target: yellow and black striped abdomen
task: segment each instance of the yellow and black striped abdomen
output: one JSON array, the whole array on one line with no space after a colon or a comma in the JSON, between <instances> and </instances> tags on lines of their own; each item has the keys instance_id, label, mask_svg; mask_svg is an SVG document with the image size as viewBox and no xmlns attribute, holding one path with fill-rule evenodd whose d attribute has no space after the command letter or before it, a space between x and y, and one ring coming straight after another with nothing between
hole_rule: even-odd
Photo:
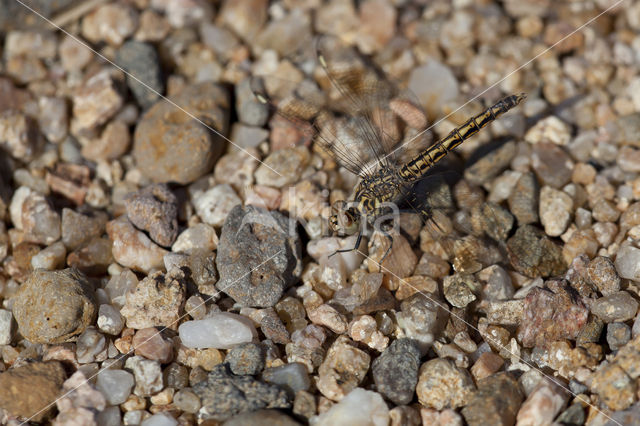
<instances>
[{"instance_id":1,"label":"yellow and black striped abdomen","mask_svg":"<svg viewBox=\"0 0 640 426\"><path fill-rule=\"evenodd\" d=\"M470 118L467 122L451 131L447 136L433 145L400 168L399 174L403 179L410 180L420 179L428 170L451 151L467 139L479 132L485 126L498 118L498 117L516 106L527 97L523 94L513 95L504 98L499 101L479 114Z\"/></svg>"}]
</instances>

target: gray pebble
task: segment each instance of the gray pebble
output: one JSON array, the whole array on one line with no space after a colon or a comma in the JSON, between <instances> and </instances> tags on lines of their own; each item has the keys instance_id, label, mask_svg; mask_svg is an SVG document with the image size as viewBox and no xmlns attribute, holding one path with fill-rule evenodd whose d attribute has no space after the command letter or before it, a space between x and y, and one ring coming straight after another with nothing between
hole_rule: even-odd
<instances>
[{"instance_id":1,"label":"gray pebble","mask_svg":"<svg viewBox=\"0 0 640 426\"><path fill-rule=\"evenodd\" d=\"M402 405L409 404L413 399L418 378L418 370L420 366L420 352L416 344L410 339L403 338L395 341L377 358L373 361L372 368L373 379L377 387L377 391L397 405Z\"/></svg>"},{"instance_id":2,"label":"gray pebble","mask_svg":"<svg viewBox=\"0 0 640 426\"><path fill-rule=\"evenodd\" d=\"M185 412L190 413L197 413L201 406L199 397L190 389L182 389L175 393L173 398L173 402L177 408Z\"/></svg>"},{"instance_id":3,"label":"gray pebble","mask_svg":"<svg viewBox=\"0 0 640 426\"><path fill-rule=\"evenodd\" d=\"M430 348L437 334L444 328L448 317L448 312L442 308L443 304L440 300L434 300L433 296L428 298L418 293L403 301L401 305L401 310L397 315L398 326L402 329L407 337L413 339L417 342L421 352L423 354Z\"/></svg>"},{"instance_id":4,"label":"gray pebble","mask_svg":"<svg viewBox=\"0 0 640 426\"><path fill-rule=\"evenodd\" d=\"M239 120L243 123L252 126L263 127L269 116L268 106L262 103L258 102L251 88L252 80L250 79L245 79L235 86L236 104L236 108ZM253 80L254 84L259 80ZM241 144L246 149L246 145Z\"/></svg>"},{"instance_id":5,"label":"gray pebble","mask_svg":"<svg viewBox=\"0 0 640 426\"><path fill-rule=\"evenodd\" d=\"M92 211L88 210L76 211L65 207L62 211L62 241L69 250L74 250L82 246L94 237L102 235L105 231L105 226L109 216L105 213L100 211Z\"/></svg>"},{"instance_id":6,"label":"gray pebble","mask_svg":"<svg viewBox=\"0 0 640 426\"><path fill-rule=\"evenodd\" d=\"M608 344L611 350L616 350L628 343L631 338L631 327L624 323L620 322L615 322L607 325L607 329L606 338Z\"/></svg>"},{"instance_id":7,"label":"gray pebble","mask_svg":"<svg viewBox=\"0 0 640 426\"><path fill-rule=\"evenodd\" d=\"M600 298L592 302L591 307L591 312L607 323L611 323L615 321L626 321L634 318L638 309L638 303L627 291L619 291Z\"/></svg>"},{"instance_id":8,"label":"gray pebble","mask_svg":"<svg viewBox=\"0 0 640 426\"><path fill-rule=\"evenodd\" d=\"M573 169L571 160L568 154L560 146L550 143L538 143L533 146L532 159L533 168L540 182L553 188L560 188L567 184L571 178Z\"/></svg>"},{"instance_id":9,"label":"gray pebble","mask_svg":"<svg viewBox=\"0 0 640 426\"><path fill-rule=\"evenodd\" d=\"M249 376L236 376L231 373L226 362L215 366L206 378L193 386L193 390L200 398L202 405L198 415L203 419L225 420L235 415L264 408L289 408L291 404L285 391L277 386L264 383Z\"/></svg>"},{"instance_id":10,"label":"gray pebble","mask_svg":"<svg viewBox=\"0 0 640 426\"><path fill-rule=\"evenodd\" d=\"M139 105L144 109L149 107L158 100L160 96L164 91L164 85L158 55L153 45L139 41L129 40L122 45L116 52L116 62L129 73L136 77L135 79L127 74L127 84ZM140 81L146 83L141 85Z\"/></svg>"},{"instance_id":11,"label":"gray pebble","mask_svg":"<svg viewBox=\"0 0 640 426\"><path fill-rule=\"evenodd\" d=\"M523 400L524 396L516 379L512 377L509 373L498 373L483 380L478 383L478 390L471 396L469 403L461 410L465 420L470 426L491 425L507 425L516 423L516 416Z\"/></svg>"},{"instance_id":12,"label":"gray pebble","mask_svg":"<svg viewBox=\"0 0 640 426\"><path fill-rule=\"evenodd\" d=\"M260 426L264 425L281 426L299 426L300 424L284 413L277 410L257 410L259 411L250 412L237 415L222 424L225 426Z\"/></svg>"},{"instance_id":13,"label":"gray pebble","mask_svg":"<svg viewBox=\"0 0 640 426\"><path fill-rule=\"evenodd\" d=\"M480 285L472 275L462 274L456 274L454 275L445 277L443 281L443 293L446 300L454 307L463 308L476 299L474 291L478 291Z\"/></svg>"},{"instance_id":14,"label":"gray pebble","mask_svg":"<svg viewBox=\"0 0 640 426\"><path fill-rule=\"evenodd\" d=\"M585 423L586 417L583 406L579 403L575 403L570 406L559 415L556 420L556 423L566 425L582 425ZM575 394L579 394L579 392L574 392Z\"/></svg>"},{"instance_id":15,"label":"gray pebble","mask_svg":"<svg viewBox=\"0 0 640 426\"><path fill-rule=\"evenodd\" d=\"M230 349L225 359L233 373L237 375L255 375L259 373L264 369L265 363L265 350L260 344L252 343L245 343L235 346L234 348Z\"/></svg>"},{"instance_id":16,"label":"gray pebble","mask_svg":"<svg viewBox=\"0 0 640 426\"><path fill-rule=\"evenodd\" d=\"M300 275L302 266L300 241L295 227L290 227L289 219L277 212L269 212L264 209L251 206L244 208L237 206L229 214L222 229L218 250L217 263L220 279L216 286L243 306L262 307L270 307L275 305L281 297L284 290L294 284Z\"/></svg>"},{"instance_id":17,"label":"gray pebble","mask_svg":"<svg viewBox=\"0 0 640 426\"><path fill-rule=\"evenodd\" d=\"M285 389L292 398L300 391L307 391L311 386L311 381L306 366L297 362L292 362L279 366L265 369L262 375L262 379L269 383L275 384Z\"/></svg>"},{"instance_id":18,"label":"gray pebble","mask_svg":"<svg viewBox=\"0 0 640 426\"><path fill-rule=\"evenodd\" d=\"M474 230L483 235L487 235L495 240L504 242L508 236L514 224L514 216L506 209L492 202L487 202L478 207L472 209L472 215L471 219Z\"/></svg>"},{"instance_id":19,"label":"gray pebble","mask_svg":"<svg viewBox=\"0 0 640 426\"><path fill-rule=\"evenodd\" d=\"M181 389L187 387L189 383L189 374L187 368L184 366L175 362L173 362L167 366L163 372L164 380L167 387L171 387L177 389Z\"/></svg>"}]
</instances>

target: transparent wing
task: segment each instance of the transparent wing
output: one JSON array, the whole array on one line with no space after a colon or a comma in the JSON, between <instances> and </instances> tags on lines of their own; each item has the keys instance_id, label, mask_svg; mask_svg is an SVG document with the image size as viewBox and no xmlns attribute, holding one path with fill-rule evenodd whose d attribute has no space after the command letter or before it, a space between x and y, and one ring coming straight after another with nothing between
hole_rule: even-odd
<instances>
[{"instance_id":1,"label":"transparent wing","mask_svg":"<svg viewBox=\"0 0 640 426\"><path fill-rule=\"evenodd\" d=\"M272 76L260 76L252 81L252 89L260 101L271 105L274 111L305 131L310 137L315 138L315 145L341 165L352 172L363 177L373 172L377 166L400 161L404 150L399 150L390 154L404 138L410 137L426 126L426 117L413 97L408 93L399 91L396 86L382 78L351 48L345 47L336 39L329 37L318 37L315 42L317 66L314 76L321 88L308 78L300 83L287 82Z\"/></svg>"},{"instance_id":2,"label":"transparent wing","mask_svg":"<svg viewBox=\"0 0 640 426\"><path fill-rule=\"evenodd\" d=\"M307 80L300 83L284 82L271 76L258 76L251 79L251 88L258 101L269 106L272 112L287 120L302 134L304 140L315 140L316 144L339 164L356 175L364 175L368 163L354 153L358 151L353 147L359 142L355 136L349 133L349 129L333 116L324 105L324 95L317 86L313 89L314 82ZM278 80L277 84L273 84L274 80ZM275 88L270 92L269 87ZM281 96L278 100L275 96Z\"/></svg>"},{"instance_id":3,"label":"transparent wing","mask_svg":"<svg viewBox=\"0 0 640 426\"><path fill-rule=\"evenodd\" d=\"M355 129L355 133L361 144L361 150L367 154L367 160L374 160L377 164L385 166L391 163L398 163L403 151L392 152L412 129L420 131L426 127L426 116L413 96L407 91L400 91L397 86L384 78L352 49L344 46L337 39L323 36L316 39L316 53L321 70L316 76L321 86L327 91L331 106L349 117L349 124Z\"/></svg>"}]
</instances>

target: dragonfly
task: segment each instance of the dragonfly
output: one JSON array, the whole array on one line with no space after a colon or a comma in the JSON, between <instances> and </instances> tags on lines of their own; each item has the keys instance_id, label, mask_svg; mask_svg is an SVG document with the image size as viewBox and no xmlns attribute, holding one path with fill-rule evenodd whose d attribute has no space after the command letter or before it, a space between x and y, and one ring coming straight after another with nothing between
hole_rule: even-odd
<instances>
[{"instance_id":1,"label":"dragonfly","mask_svg":"<svg viewBox=\"0 0 640 426\"><path fill-rule=\"evenodd\" d=\"M257 100L274 108L276 112L301 128L307 128L315 137L315 143L337 163L360 178L350 201L340 200L332 204L329 225L333 232L341 236L357 235L354 247L338 250L333 254L358 250L364 233L362 225L370 225L389 241L386 251L378 263L382 263L392 249L391 221L380 220L394 215L393 206L407 205L426 222L433 216L424 194L417 193L418 183L428 177L430 172L450 152L496 119L521 103L527 96L523 93L506 96L454 129L445 137L407 158L411 141L403 141L393 121L393 114L400 117L408 127L420 132L411 139L415 139L426 131L426 118L414 96L407 91L403 93L383 77L363 63L353 66L354 56L341 54L334 41L327 37L319 37L316 42L316 57L329 83L327 87L340 102L329 102L333 108L348 116L345 127L336 129L334 123L321 106L306 100L304 94L294 92L288 95L276 105L268 94L263 81L252 82L252 89ZM350 134L344 128L353 130Z\"/></svg>"}]
</instances>

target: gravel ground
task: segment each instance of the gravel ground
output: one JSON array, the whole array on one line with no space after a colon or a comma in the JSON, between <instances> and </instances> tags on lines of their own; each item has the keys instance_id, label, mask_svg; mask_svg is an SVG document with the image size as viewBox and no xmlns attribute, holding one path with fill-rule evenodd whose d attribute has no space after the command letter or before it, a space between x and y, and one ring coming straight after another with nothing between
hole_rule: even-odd
<instances>
[{"instance_id":1,"label":"gravel ground","mask_svg":"<svg viewBox=\"0 0 640 426\"><path fill-rule=\"evenodd\" d=\"M631 425L640 423L640 67L640 1L587 0L583 1L513 0L495 2L404 0L228 0L0 1L0 406L3 424L33 423L167 426L180 424L447 425ZM356 236L332 237L326 225L331 203L349 197L357 179L319 148L309 123L284 119L254 97L255 76L265 76L263 89L277 101L293 86L326 110L324 130L352 137L345 94L333 88L313 52L318 35L329 42L326 53L346 76L378 72L414 97L381 119L393 138L436 141L503 96L524 92L528 98L447 156L444 169L457 177L438 191L444 213L423 225L412 215L403 215L389 256L383 257L389 243L377 233L366 237L358 251L330 254L354 245ZM348 153L365 159L362 143Z\"/></svg>"}]
</instances>

